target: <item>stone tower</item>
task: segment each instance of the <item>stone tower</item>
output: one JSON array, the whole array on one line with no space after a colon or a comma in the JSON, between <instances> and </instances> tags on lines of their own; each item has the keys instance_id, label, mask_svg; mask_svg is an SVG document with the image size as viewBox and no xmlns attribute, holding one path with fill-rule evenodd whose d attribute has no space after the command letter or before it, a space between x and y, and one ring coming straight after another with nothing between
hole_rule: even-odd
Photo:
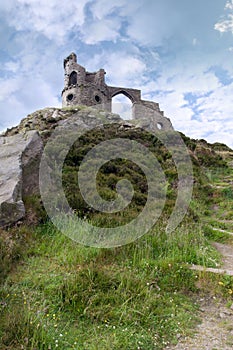
<instances>
[{"instance_id":1,"label":"stone tower","mask_svg":"<svg viewBox=\"0 0 233 350\"><path fill-rule=\"evenodd\" d=\"M108 86L105 82L105 73L104 69L100 69L99 71L90 73L86 71L86 69L77 63L77 57L75 53L71 53L64 61L64 68L65 72L64 83L64 88L62 92L62 107L81 105L89 106L111 112L112 106L112 98L119 94L123 94L131 100L132 104L132 115L133 119L144 119L154 128L161 130L173 130L170 120L164 116L163 112L159 109L159 104L153 101L141 100L141 90L121 87Z\"/></svg>"},{"instance_id":2,"label":"stone tower","mask_svg":"<svg viewBox=\"0 0 233 350\"><path fill-rule=\"evenodd\" d=\"M108 88L105 82L105 73L104 69L101 69L97 72L91 73L86 71L86 69L77 63L77 57L75 53L71 53L64 61L64 65L65 75L64 81L65 85L62 93L62 103L63 107L68 106L81 105L92 106L96 106L100 105L103 109L111 111L111 105L109 105L110 102L108 96Z\"/></svg>"}]
</instances>

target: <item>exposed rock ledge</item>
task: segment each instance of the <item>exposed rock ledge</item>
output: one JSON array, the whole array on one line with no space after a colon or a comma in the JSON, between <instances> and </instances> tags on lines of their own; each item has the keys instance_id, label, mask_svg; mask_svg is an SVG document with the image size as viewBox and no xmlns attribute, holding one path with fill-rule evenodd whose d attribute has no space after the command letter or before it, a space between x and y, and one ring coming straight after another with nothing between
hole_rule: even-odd
<instances>
[{"instance_id":1,"label":"exposed rock ledge","mask_svg":"<svg viewBox=\"0 0 233 350\"><path fill-rule=\"evenodd\" d=\"M76 108L48 108L34 112L22 120L19 125L7 130L4 134L0 135L0 227L4 227L12 224L25 217L25 207L23 202L24 196L35 194L39 194L39 169L40 161L43 150L43 145L56 127L61 126L75 126L81 129L87 130L93 127L101 126L104 122L115 123L126 123L116 114L97 110L89 107L80 106Z\"/></svg>"},{"instance_id":2,"label":"exposed rock ledge","mask_svg":"<svg viewBox=\"0 0 233 350\"><path fill-rule=\"evenodd\" d=\"M25 133L20 133L13 136L6 137L2 136L0 138L0 226L4 227L20 220L25 214L25 207L22 199L23 194L34 193L38 192L38 172L39 162L43 147L42 140L37 131L29 131Z\"/></svg>"}]
</instances>

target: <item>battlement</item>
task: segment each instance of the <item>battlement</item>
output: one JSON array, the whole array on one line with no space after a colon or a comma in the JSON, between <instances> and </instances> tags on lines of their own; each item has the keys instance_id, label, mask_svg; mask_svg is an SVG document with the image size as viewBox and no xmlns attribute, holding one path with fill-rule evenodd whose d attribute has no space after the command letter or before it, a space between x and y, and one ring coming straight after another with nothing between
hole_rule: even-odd
<instances>
[{"instance_id":1,"label":"battlement","mask_svg":"<svg viewBox=\"0 0 233 350\"><path fill-rule=\"evenodd\" d=\"M173 129L172 125L169 119L164 117L163 113L159 108L159 104L152 101L146 101L141 99L141 90L121 87L108 86L105 81L106 70L102 69L96 72L89 72L82 66L77 63L77 57L75 53L71 53L68 57L64 59L64 68L65 72L64 79L64 88L62 92L62 107L81 105L91 106L111 112L112 106L112 98L117 95L122 94L129 98L132 103L132 117L135 119L147 118L156 120L158 129Z\"/></svg>"}]
</instances>

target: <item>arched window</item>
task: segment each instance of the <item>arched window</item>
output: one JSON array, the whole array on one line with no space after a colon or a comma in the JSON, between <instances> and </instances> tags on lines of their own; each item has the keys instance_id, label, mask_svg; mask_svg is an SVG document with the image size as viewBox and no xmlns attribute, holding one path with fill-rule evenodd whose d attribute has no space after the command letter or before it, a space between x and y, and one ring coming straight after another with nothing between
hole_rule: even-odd
<instances>
[{"instance_id":1,"label":"arched window","mask_svg":"<svg viewBox=\"0 0 233 350\"><path fill-rule=\"evenodd\" d=\"M132 103L130 99L124 94L123 93L119 93L112 98L112 112L115 113L119 114L123 119L128 120L132 119Z\"/></svg>"},{"instance_id":2,"label":"arched window","mask_svg":"<svg viewBox=\"0 0 233 350\"><path fill-rule=\"evenodd\" d=\"M73 70L69 77L69 85L76 85L77 83L77 73L74 71Z\"/></svg>"}]
</instances>

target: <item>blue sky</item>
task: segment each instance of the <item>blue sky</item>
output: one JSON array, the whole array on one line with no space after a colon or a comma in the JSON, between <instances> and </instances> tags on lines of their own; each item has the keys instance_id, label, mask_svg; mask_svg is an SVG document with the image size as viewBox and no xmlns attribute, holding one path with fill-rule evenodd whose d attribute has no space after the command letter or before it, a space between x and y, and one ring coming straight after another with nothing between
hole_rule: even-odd
<instances>
[{"instance_id":1,"label":"blue sky","mask_svg":"<svg viewBox=\"0 0 233 350\"><path fill-rule=\"evenodd\" d=\"M61 93L63 86L63 59L74 51L78 57L78 62L92 72L103 67L106 71L106 82L112 85L138 88L142 90L143 99L153 100L160 103L160 107L171 120L175 128L194 138L204 138L211 142L224 142L233 148L233 0L120 0L116 1L106 0L71 0L67 1L55 0L9 0L0 4L0 131L17 124L21 119L35 110L50 106L61 107Z\"/></svg>"}]
</instances>

